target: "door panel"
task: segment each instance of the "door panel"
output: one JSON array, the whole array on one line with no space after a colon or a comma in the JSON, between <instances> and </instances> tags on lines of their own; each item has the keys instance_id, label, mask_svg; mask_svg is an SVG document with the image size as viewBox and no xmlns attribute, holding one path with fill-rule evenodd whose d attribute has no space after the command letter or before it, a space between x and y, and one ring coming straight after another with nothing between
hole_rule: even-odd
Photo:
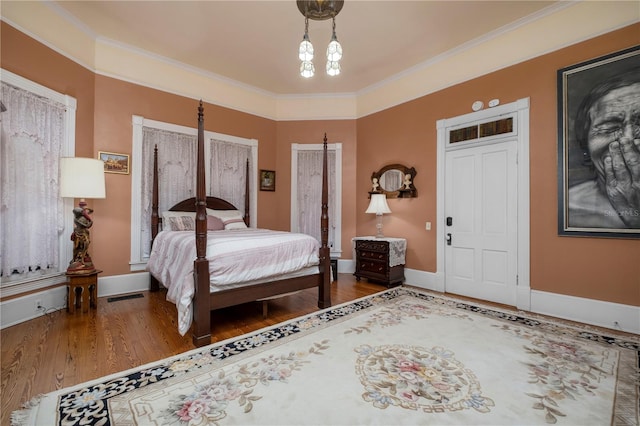
<instances>
[{"instance_id":1,"label":"door panel","mask_svg":"<svg viewBox=\"0 0 640 426\"><path fill-rule=\"evenodd\" d=\"M445 234L451 234L451 245L445 246L445 291L510 305L516 305L517 237L517 184L516 153L517 145L515 140L479 146L472 146L447 152L445 156L445 217L452 217L452 225L446 227Z\"/></svg>"}]
</instances>

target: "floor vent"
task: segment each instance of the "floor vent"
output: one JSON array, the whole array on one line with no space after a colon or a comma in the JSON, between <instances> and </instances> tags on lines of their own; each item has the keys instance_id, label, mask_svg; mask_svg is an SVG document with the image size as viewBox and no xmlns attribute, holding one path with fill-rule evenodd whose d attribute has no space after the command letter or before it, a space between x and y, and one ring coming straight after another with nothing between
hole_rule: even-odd
<instances>
[{"instance_id":1,"label":"floor vent","mask_svg":"<svg viewBox=\"0 0 640 426\"><path fill-rule=\"evenodd\" d=\"M135 294L132 294L115 297L111 297L107 299L109 301L107 302L112 302L130 299L138 298L142 298L143 296L143 294L139 293Z\"/></svg>"}]
</instances>

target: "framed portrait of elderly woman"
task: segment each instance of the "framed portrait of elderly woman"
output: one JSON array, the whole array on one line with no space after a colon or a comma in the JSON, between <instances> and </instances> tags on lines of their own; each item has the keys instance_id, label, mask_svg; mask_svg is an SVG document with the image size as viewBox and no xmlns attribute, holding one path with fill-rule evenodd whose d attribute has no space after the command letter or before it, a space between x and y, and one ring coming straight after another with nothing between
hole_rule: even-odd
<instances>
[{"instance_id":1,"label":"framed portrait of elderly woman","mask_svg":"<svg viewBox=\"0 0 640 426\"><path fill-rule=\"evenodd\" d=\"M558 106L558 235L620 238L640 238L640 45L561 69L557 71Z\"/></svg>"}]
</instances>

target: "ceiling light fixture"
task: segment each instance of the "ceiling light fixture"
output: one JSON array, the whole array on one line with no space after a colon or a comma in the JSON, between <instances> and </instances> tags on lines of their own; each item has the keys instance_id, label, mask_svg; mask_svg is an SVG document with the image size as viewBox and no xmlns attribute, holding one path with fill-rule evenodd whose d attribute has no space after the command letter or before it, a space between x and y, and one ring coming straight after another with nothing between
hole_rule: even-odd
<instances>
[{"instance_id":1,"label":"ceiling light fixture","mask_svg":"<svg viewBox=\"0 0 640 426\"><path fill-rule=\"evenodd\" d=\"M335 18L342 8L345 0L297 0L297 6L300 11L305 17L305 33L299 47L299 59L301 60L300 73L303 77L308 78L313 76L315 72L315 68L312 61L313 57L313 47L308 35L308 19L321 20L332 19L332 36L326 52L327 61L326 66L326 71L328 75L333 76L340 74L341 69L339 60L340 61L342 57L342 48L337 39L335 28Z\"/></svg>"}]
</instances>

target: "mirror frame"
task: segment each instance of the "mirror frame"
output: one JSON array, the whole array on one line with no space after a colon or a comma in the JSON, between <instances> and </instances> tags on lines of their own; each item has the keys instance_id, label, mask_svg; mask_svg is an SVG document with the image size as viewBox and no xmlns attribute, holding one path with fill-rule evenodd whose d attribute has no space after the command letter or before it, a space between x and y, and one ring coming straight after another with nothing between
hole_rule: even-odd
<instances>
[{"instance_id":1,"label":"mirror frame","mask_svg":"<svg viewBox=\"0 0 640 426\"><path fill-rule=\"evenodd\" d=\"M381 193L385 194L388 198L410 198L417 197L417 190L414 185L415 177L417 173L414 167L409 168L401 164L390 164L383 167L378 171L372 173L371 180L371 190L369 193L369 199L372 194ZM410 175L411 180L408 189L403 186L399 189L394 191L388 191L379 186L375 187L374 180L379 183L382 175L389 170L398 170L404 175Z\"/></svg>"}]
</instances>

